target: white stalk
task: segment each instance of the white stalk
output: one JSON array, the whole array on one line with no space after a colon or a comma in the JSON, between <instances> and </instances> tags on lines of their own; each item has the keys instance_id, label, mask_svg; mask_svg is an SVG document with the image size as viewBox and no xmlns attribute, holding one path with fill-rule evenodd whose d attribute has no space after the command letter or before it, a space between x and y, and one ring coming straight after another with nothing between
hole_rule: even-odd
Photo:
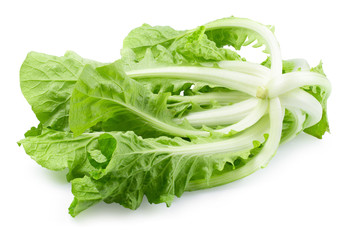
<instances>
[{"instance_id":1,"label":"white stalk","mask_svg":"<svg viewBox=\"0 0 360 240\"><path fill-rule=\"evenodd\" d=\"M168 100L172 101L187 102L193 102L199 104L209 104L213 101L216 101L221 104L228 104L243 101L250 98L251 96L242 92L234 91L230 91L232 92L215 92L205 93L197 95L189 96L174 95L168 97Z\"/></svg>"},{"instance_id":2,"label":"white stalk","mask_svg":"<svg viewBox=\"0 0 360 240\"><path fill-rule=\"evenodd\" d=\"M254 167L258 166L263 168L267 165L270 160L275 154L280 142L282 130L282 125L284 113L282 108L281 103L279 98L274 98L270 100L269 109L270 123L269 136L263 148L257 156L256 155L252 161L254 161Z\"/></svg>"},{"instance_id":3,"label":"white stalk","mask_svg":"<svg viewBox=\"0 0 360 240\"><path fill-rule=\"evenodd\" d=\"M269 97L279 96L294 89L306 86L318 86L324 89L327 94L330 94L331 88L330 83L326 77L318 73L312 72L292 72L290 73L283 74L283 80L274 82L269 87L268 91Z\"/></svg>"},{"instance_id":4,"label":"white stalk","mask_svg":"<svg viewBox=\"0 0 360 240\"><path fill-rule=\"evenodd\" d=\"M292 91L284 94L280 96L280 101L281 99L282 105L286 108L295 108L303 110L308 116L308 118L304 127L305 128L313 126L315 124L321 120L322 116L322 107L318 100L316 99L310 94L301 89L296 89Z\"/></svg>"},{"instance_id":5,"label":"white stalk","mask_svg":"<svg viewBox=\"0 0 360 240\"><path fill-rule=\"evenodd\" d=\"M176 78L188 79L216 84L235 90L241 91L246 93L252 96L256 96L256 94L258 87L263 86L265 83L264 79L251 75L244 73L232 71L224 69L212 68L205 67L183 66L175 66L171 67L163 67L146 69L136 70L126 72L127 75L132 78L153 77Z\"/></svg>"},{"instance_id":6,"label":"white stalk","mask_svg":"<svg viewBox=\"0 0 360 240\"><path fill-rule=\"evenodd\" d=\"M205 125L209 126L224 125L232 124L239 121L255 108L258 103L261 99L253 98L228 106L224 106L216 109L212 109L199 112L195 112L188 114L185 118L192 126L199 127ZM179 120L175 120L175 122L180 123L184 120L179 118Z\"/></svg>"},{"instance_id":7,"label":"white stalk","mask_svg":"<svg viewBox=\"0 0 360 240\"><path fill-rule=\"evenodd\" d=\"M224 128L214 131L227 134L231 131L234 131L239 132L244 130L252 126L261 119L266 112L267 112L268 102L267 100L260 100L257 105L255 109L254 109L244 118L238 122L234 124Z\"/></svg>"},{"instance_id":8,"label":"white stalk","mask_svg":"<svg viewBox=\"0 0 360 240\"><path fill-rule=\"evenodd\" d=\"M266 84L270 79L269 80L270 73L270 69L266 67L256 63L246 62L240 61L236 60L238 61L221 61L217 63L220 68L227 69L232 71L236 71L241 72L259 77L265 80Z\"/></svg>"},{"instance_id":9,"label":"white stalk","mask_svg":"<svg viewBox=\"0 0 360 240\"><path fill-rule=\"evenodd\" d=\"M207 143L190 144L188 145L177 147L179 146L172 146L162 149L156 149L152 151L161 151L168 152L174 154L192 154L196 155L213 154L221 154L235 152L239 152L253 148L253 142L255 141L264 142L264 134L269 131L268 118L265 116L253 126L238 134L228 139L219 139L217 142L215 138L214 141Z\"/></svg>"}]
</instances>

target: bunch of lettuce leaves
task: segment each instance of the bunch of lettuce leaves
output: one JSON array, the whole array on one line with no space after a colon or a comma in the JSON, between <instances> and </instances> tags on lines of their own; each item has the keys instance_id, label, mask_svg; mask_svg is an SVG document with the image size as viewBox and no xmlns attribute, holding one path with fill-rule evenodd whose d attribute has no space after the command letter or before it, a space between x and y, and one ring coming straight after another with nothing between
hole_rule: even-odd
<instances>
[{"instance_id":1,"label":"bunch of lettuce leaves","mask_svg":"<svg viewBox=\"0 0 360 240\"><path fill-rule=\"evenodd\" d=\"M25 133L25 138L19 141L28 155L43 167L55 171L68 170L67 179L71 184L74 199L69 208L69 212L73 217L98 202L118 203L129 209L137 209L145 196L150 203L165 203L169 206L175 197L179 197L185 192L222 185L244 177L265 166L274 155L280 143L284 143L303 131L320 139L329 128L326 112L326 104L331 88L322 69L322 63L311 69L304 59L282 60L272 26L266 26L248 19L230 17L218 20L190 30L179 31L167 26L152 26L145 24L131 31L124 40L120 59L112 63L103 63L83 58L70 50L60 57L34 52L28 54L20 69L20 84L22 92L40 123ZM265 59L258 63L247 62L239 50L247 45L263 48Z\"/></svg>"}]
</instances>

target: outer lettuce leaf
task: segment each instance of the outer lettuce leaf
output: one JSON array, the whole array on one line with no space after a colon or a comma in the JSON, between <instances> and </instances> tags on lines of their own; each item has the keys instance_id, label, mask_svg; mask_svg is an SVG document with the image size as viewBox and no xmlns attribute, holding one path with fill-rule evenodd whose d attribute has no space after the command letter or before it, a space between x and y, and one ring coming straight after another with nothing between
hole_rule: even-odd
<instances>
[{"instance_id":1,"label":"outer lettuce leaf","mask_svg":"<svg viewBox=\"0 0 360 240\"><path fill-rule=\"evenodd\" d=\"M254 127L248 134L254 138L245 137L247 142L236 147L232 145L233 141L232 136L226 137L218 135L208 138L193 139L192 143L181 138L172 138L164 137L143 139L132 132L87 133L76 137L71 133L47 129L43 129L41 134L36 136L29 136L19 142L23 145L28 154L41 165L51 170L58 170L69 169L68 180L71 181L74 200L69 208L69 213L74 216L100 201L104 201L108 203L115 202L131 209L136 209L141 203L145 194L150 203L165 203L169 206L174 198L182 195L190 181L194 180L207 183L212 176L218 176L225 172L244 166L252 157L258 153L261 146L260 141L264 141L263 132L261 125Z\"/></svg>"},{"instance_id":2,"label":"outer lettuce leaf","mask_svg":"<svg viewBox=\"0 0 360 240\"><path fill-rule=\"evenodd\" d=\"M70 180L88 175L89 173L102 167L106 167L116 147L116 141L98 132L88 133L77 136L70 132L58 131L47 128L33 128L26 133L37 133L37 135L31 135L27 134L25 139L20 140L18 144L23 146L27 154L40 165L50 170L58 171L68 169L67 179Z\"/></svg>"},{"instance_id":3,"label":"outer lettuce leaf","mask_svg":"<svg viewBox=\"0 0 360 240\"><path fill-rule=\"evenodd\" d=\"M39 164L47 169L56 171L63 170L67 168L72 168L78 162L86 159L86 149L90 147L91 144L95 139L97 135L82 135L75 138L72 133L68 132L58 131L46 128L42 129L37 129L33 128L31 133L37 132L37 136L27 134L25 139L19 141L18 144L23 146L27 154Z\"/></svg>"},{"instance_id":4,"label":"outer lettuce leaf","mask_svg":"<svg viewBox=\"0 0 360 240\"><path fill-rule=\"evenodd\" d=\"M22 92L26 99L29 103L40 122L45 127L50 127L57 130L69 130L68 120L69 114L69 104L72 91L83 69L85 64L90 64L95 67L102 65L101 63L81 58L75 52L67 51L63 57L58 57L35 52L30 52L22 65L20 71L20 84Z\"/></svg>"},{"instance_id":5,"label":"outer lettuce leaf","mask_svg":"<svg viewBox=\"0 0 360 240\"><path fill-rule=\"evenodd\" d=\"M201 144L194 144L179 138L172 139L165 137L144 139L131 132L125 133L105 133L107 138L113 137L116 141L117 145L115 150L106 168L98 168L98 170L90 173L90 178L76 179L72 180L73 191L75 198L70 208L70 212L74 216L87 207L98 201L100 195L102 200L108 203L115 202L120 204L127 208L134 209L138 208L142 201L144 194L150 203L165 203L169 206L175 196L180 197L192 179L208 181L213 173L219 175L223 171L230 171L237 167L242 167L253 155L256 151L256 149L261 147L259 143L249 144L249 148L237 151L232 151L226 152L226 147L222 152L208 151L207 147L213 146L217 145L208 139L203 139ZM83 197L79 203L79 195Z\"/></svg>"},{"instance_id":6,"label":"outer lettuce leaf","mask_svg":"<svg viewBox=\"0 0 360 240\"><path fill-rule=\"evenodd\" d=\"M74 217L84 210L101 201L102 197L96 186L92 181L90 177L86 176L72 180L72 192L74 196L74 199L69 208L69 214Z\"/></svg>"}]
</instances>

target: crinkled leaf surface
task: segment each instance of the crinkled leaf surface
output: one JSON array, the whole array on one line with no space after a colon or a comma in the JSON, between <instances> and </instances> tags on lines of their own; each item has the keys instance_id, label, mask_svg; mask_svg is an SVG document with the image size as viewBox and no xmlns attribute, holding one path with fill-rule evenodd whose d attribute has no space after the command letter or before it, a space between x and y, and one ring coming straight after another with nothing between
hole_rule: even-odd
<instances>
[{"instance_id":1,"label":"crinkled leaf surface","mask_svg":"<svg viewBox=\"0 0 360 240\"><path fill-rule=\"evenodd\" d=\"M232 151L224 147L216 147L216 143L207 139L203 139L201 144L194 144L179 138L173 138L162 137L155 139L150 138L144 139L136 135L132 132L124 133L105 133L107 138L113 137L116 141L116 147L106 168L100 168L90 173L91 178L85 176L83 179L76 179L72 180L73 192L76 198L69 209L79 209L83 210L84 206L91 206L98 199L99 194L106 203L116 202L130 209L136 209L141 203L145 194L150 203L164 203L170 205L175 196L180 197L185 190L189 182L194 179L204 181L208 181L213 173L219 175L224 169L227 164L226 171L231 170L236 167L242 166L253 156L251 152L255 149L261 146L258 144L253 144L251 140L245 145L248 147L241 148L237 151ZM83 201L79 203L79 194L81 194ZM75 211L71 210L73 215L77 214L80 210ZM208 150L212 147L216 148L211 151ZM100 146L105 143L100 143Z\"/></svg>"},{"instance_id":2,"label":"crinkled leaf surface","mask_svg":"<svg viewBox=\"0 0 360 240\"><path fill-rule=\"evenodd\" d=\"M34 52L30 52L23 63L20 70L20 84L23 95L29 103L40 122L46 127L50 127L59 130L69 130L68 118L69 116L70 99L72 91L83 69L85 64L90 64L96 67L102 65L101 63L81 58L75 52L67 51L64 56L60 57Z\"/></svg>"}]
</instances>

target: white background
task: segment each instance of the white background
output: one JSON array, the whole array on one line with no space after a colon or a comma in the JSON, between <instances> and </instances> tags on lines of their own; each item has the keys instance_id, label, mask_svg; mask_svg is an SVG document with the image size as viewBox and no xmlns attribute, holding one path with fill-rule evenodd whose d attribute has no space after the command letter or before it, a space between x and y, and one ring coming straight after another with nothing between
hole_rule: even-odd
<instances>
[{"instance_id":1,"label":"white background","mask_svg":"<svg viewBox=\"0 0 360 240\"><path fill-rule=\"evenodd\" d=\"M169 1L66 1L57 1L2 1L0 5L0 85L0 125L1 129L0 146L0 182L1 186L0 209L0 239L191 239L360 239L360 175L359 136L360 86L359 15L355 0L329 1L276 1L272 0L240 1L201 1L190 0ZM19 86L19 69L27 53L31 50L60 56L67 50L72 50L84 57L109 62L118 59L123 39L130 30L146 22L152 25L169 25L177 29L190 29L213 20L231 15L250 18L263 23L276 25L276 35L280 43L283 58L307 58L311 65L316 65L322 58L325 71L334 88L328 104L331 133L319 140L303 134L280 148L268 167L242 180L220 187L196 192L186 193L169 208L164 205L151 205L145 201L138 210L132 211L115 204L98 204L72 219L66 210L72 199L69 183L65 182L65 172L51 172L42 168L27 156L16 144L26 130L39 123L21 93Z\"/></svg>"}]
</instances>

